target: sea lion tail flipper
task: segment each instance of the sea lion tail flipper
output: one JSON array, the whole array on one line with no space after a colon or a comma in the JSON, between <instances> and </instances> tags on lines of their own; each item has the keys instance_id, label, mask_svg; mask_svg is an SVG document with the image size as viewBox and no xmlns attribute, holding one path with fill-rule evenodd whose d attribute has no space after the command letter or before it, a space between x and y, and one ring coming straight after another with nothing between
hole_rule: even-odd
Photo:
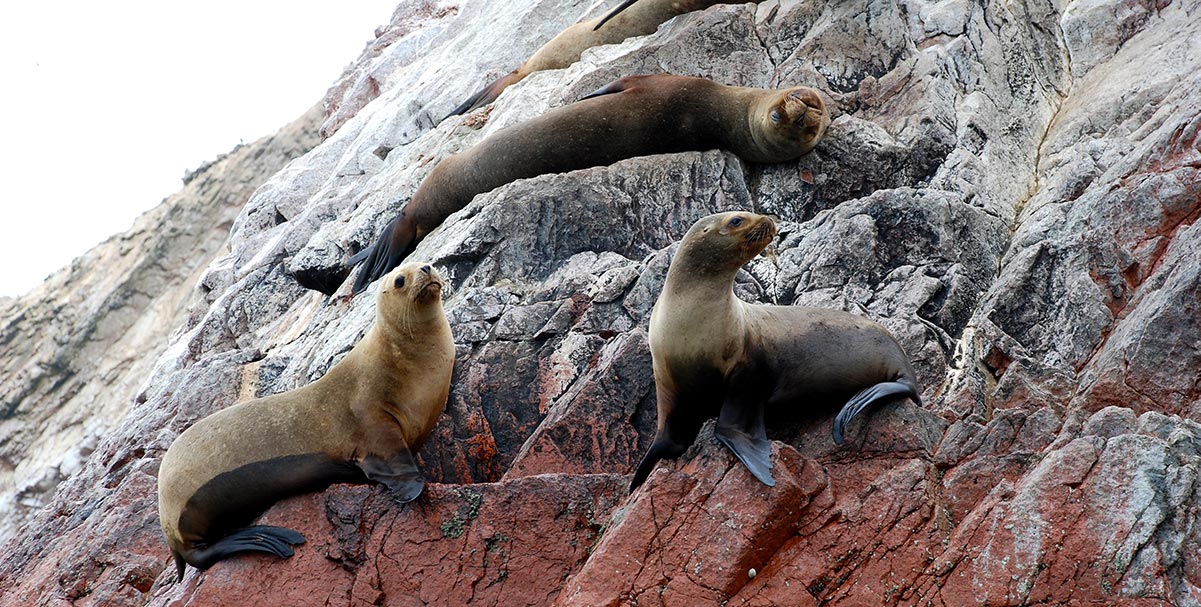
<instances>
[{"instance_id":1,"label":"sea lion tail flipper","mask_svg":"<svg viewBox=\"0 0 1201 607\"><path fill-rule=\"evenodd\" d=\"M200 569L206 569L215 563L234 554L244 552L263 552L273 554L282 558L290 558L294 553L291 546L305 543L304 535L291 529L276 526L256 525L238 529L207 547L190 549L184 557L187 562Z\"/></svg>"},{"instance_id":2,"label":"sea lion tail flipper","mask_svg":"<svg viewBox=\"0 0 1201 607\"><path fill-rule=\"evenodd\" d=\"M835 443L841 445L843 441L843 435L846 425L868 407L880 401L894 397L908 397L916 400L920 399L912 382L904 378L897 381L882 382L864 389L855 394L844 406L835 418L832 432Z\"/></svg>"},{"instance_id":3,"label":"sea lion tail flipper","mask_svg":"<svg viewBox=\"0 0 1201 607\"><path fill-rule=\"evenodd\" d=\"M775 483L771 473L770 442L766 436L762 404L751 405L739 402L726 402L722 408L715 429L715 436L723 444L728 447L758 480L769 487L774 487Z\"/></svg>"},{"instance_id":4,"label":"sea lion tail flipper","mask_svg":"<svg viewBox=\"0 0 1201 607\"><path fill-rule=\"evenodd\" d=\"M602 18L592 30L595 31L599 30L605 23L613 18L630 6L634 4L638 0L624 0L622 3L613 9Z\"/></svg>"},{"instance_id":5,"label":"sea lion tail flipper","mask_svg":"<svg viewBox=\"0 0 1201 607\"><path fill-rule=\"evenodd\" d=\"M416 234L411 222L407 221L405 209L386 226L375 243L368 248L351 257L351 261L363 261L363 266L360 270L352 289L352 295L357 295L373 282L400 264L403 259L416 248Z\"/></svg>"},{"instance_id":6,"label":"sea lion tail flipper","mask_svg":"<svg viewBox=\"0 0 1201 607\"><path fill-rule=\"evenodd\" d=\"M523 77L518 70L514 70L482 88L471 96L445 116L441 120L476 110L496 100L507 87L520 81Z\"/></svg>"},{"instance_id":7,"label":"sea lion tail flipper","mask_svg":"<svg viewBox=\"0 0 1201 607\"><path fill-rule=\"evenodd\" d=\"M367 477L386 486L395 499L402 504L412 501L419 496L425 485L424 479L417 466L416 460L407 448L402 448L396 453L386 458L375 455L367 455L359 462L359 466Z\"/></svg>"}]
</instances>

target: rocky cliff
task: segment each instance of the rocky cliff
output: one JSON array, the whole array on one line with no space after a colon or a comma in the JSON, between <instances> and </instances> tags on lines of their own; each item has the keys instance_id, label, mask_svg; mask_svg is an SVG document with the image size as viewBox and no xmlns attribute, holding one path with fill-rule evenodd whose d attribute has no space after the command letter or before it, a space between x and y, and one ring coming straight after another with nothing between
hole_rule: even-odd
<instances>
[{"instance_id":1,"label":"rocky cliff","mask_svg":"<svg viewBox=\"0 0 1201 607\"><path fill-rule=\"evenodd\" d=\"M238 148L185 175L185 187L136 220L131 229L100 244L24 296L0 301L0 541L9 538L34 512L44 506L58 483L79 471L103 436L120 422L159 355L166 349L172 333L184 324L199 274L212 262L227 241L231 225L255 189L290 160L305 153L319 142L317 131L323 113L316 107L275 135Z\"/></svg>"},{"instance_id":2,"label":"rocky cliff","mask_svg":"<svg viewBox=\"0 0 1201 607\"><path fill-rule=\"evenodd\" d=\"M787 1L721 6L668 22L654 35L592 50L571 68L534 75L503 94L492 110L433 124L487 78L504 73L588 7L568 0L497 3L408 1L328 96L323 143L276 174L252 195L233 222L228 251L202 270L187 318L154 361L124 417L99 438L93 453L0 553L0 601L5 604L152 605L620 605L1201 605L1197 479L1201 437L1201 162L1201 9L1188 2L1105 0L1065 2ZM450 402L420 460L432 484L417 502L398 508L378 487L342 486L277 504L263 520L301 530L309 539L288 562L255 556L233 559L175 584L155 515L155 473L171 439L196 419L246 398L293 388L317 378L363 334L371 320L373 298L325 297L298 287L295 274L324 275L373 237L439 159L513 123L571 101L618 76L662 70L763 87L808 83L828 91L838 115L825 141L800 162L759 167L719 150L634 159L606 167L519 181L480 196L428 237L413 255L437 264L454 285L446 301L458 348ZM773 434L777 487L764 488L706 434L681 460L660 465L638 493L626 495L627 475L649 442L656 414L645 327L676 241L700 215L737 208L773 213L783 221L778 252L750 263L736 287L745 300L833 307L875 318L891 329L916 362L926 406L890 405L852 425L843 448L829 440L831 410Z\"/></svg>"}]
</instances>

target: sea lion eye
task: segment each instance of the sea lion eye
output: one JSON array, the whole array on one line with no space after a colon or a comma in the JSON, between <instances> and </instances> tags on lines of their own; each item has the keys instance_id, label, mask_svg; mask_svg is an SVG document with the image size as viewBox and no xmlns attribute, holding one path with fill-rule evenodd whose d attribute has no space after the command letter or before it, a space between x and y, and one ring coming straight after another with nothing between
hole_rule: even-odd
<instances>
[{"instance_id":1,"label":"sea lion eye","mask_svg":"<svg viewBox=\"0 0 1201 607\"><path fill-rule=\"evenodd\" d=\"M729 225L732 227L736 227L740 225L743 221L744 220L740 217L734 217L729 221Z\"/></svg>"},{"instance_id":2,"label":"sea lion eye","mask_svg":"<svg viewBox=\"0 0 1201 607\"><path fill-rule=\"evenodd\" d=\"M394 284L395 288L403 288L405 284L405 276L402 275L397 277Z\"/></svg>"},{"instance_id":3,"label":"sea lion eye","mask_svg":"<svg viewBox=\"0 0 1201 607\"><path fill-rule=\"evenodd\" d=\"M770 113L770 118L773 122L778 123L782 120L781 115L778 109L773 109Z\"/></svg>"}]
</instances>

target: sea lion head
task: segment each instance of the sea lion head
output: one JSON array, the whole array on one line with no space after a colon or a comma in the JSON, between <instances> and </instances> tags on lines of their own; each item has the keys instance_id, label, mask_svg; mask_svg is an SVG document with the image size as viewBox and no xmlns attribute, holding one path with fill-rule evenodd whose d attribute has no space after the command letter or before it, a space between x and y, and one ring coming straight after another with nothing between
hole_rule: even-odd
<instances>
[{"instance_id":1,"label":"sea lion head","mask_svg":"<svg viewBox=\"0 0 1201 607\"><path fill-rule=\"evenodd\" d=\"M778 159L799 156L811 151L820 140L830 122L830 117L822 96L817 90L807 87L799 87L779 92L771 98L761 121L761 136L757 142L764 151L769 151Z\"/></svg>"},{"instance_id":2,"label":"sea lion head","mask_svg":"<svg viewBox=\"0 0 1201 607\"><path fill-rule=\"evenodd\" d=\"M696 222L682 240L677 256L690 266L693 272L708 274L721 274L734 272L761 252L773 241L777 233L775 222L769 217L747 212L727 212L707 216Z\"/></svg>"},{"instance_id":3,"label":"sea lion head","mask_svg":"<svg viewBox=\"0 0 1201 607\"><path fill-rule=\"evenodd\" d=\"M378 297L377 312L381 320L394 322L398 319L412 320L435 314L442 315L441 294L445 283L443 279L430 264L422 262L410 262L397 267L383 277Z\"/></svg>"}]
</instances>

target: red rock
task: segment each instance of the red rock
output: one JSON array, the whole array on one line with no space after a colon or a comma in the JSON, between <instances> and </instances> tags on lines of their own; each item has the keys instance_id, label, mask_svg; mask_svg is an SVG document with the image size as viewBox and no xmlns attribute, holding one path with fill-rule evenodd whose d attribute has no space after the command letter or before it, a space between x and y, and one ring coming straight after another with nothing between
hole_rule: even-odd
<instances>
[{"instance_id":1,"label":"red rock","mask_svg":"<svg viewBox=\"0 0 1201 607\"><path fill-rule=\"evenodd\" d=\"M801 456L793 449L775 442L772 457L776 487L764 487L724 448L713 442L711 437L694 450L697 456L660 465L615 517L584 569L568 580L555 605L677 605L716 604L726 600L751 581L750 569L762 570L780 546L814 518L828 516L827 509L832 505L825 476L819 464Z\"/></svg>"},{"instance_id":2,"label":"red rock","mask_svg":"<svg viewBox=\"0 0 1201 607\"><path fill-rule=\"evenodd\" d=\"M465 486L431 485L415 502L399 507L377 488L340 486L323 493L286 500L263 517L262 522L298 529L308 539L286 563L267 555L243 555L223 561L202 573L190 568L182 584L163 585L174 574L163 574L149 605L422 605L435 604L510 605L544 605L562 588L563 580L581 566L607 521L607 514L624 493L625 477L612 475L576 476L542 475L502 483Z\"/></svg>"}]
</instances>

